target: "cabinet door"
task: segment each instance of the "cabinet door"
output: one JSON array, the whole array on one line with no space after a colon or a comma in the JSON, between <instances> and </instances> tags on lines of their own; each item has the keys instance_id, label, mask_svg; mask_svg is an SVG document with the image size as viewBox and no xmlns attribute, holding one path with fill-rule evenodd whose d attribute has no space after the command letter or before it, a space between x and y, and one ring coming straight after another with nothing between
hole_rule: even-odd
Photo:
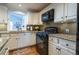
<instances>
[{"instance_id":1,"label":"cabinet door","mask_svg":"<svg viewBox=\"0 0 79 59\"><path fill-rule=\"evenodd\" d=\"M48 48L49 52L49 55L53 55L53 46L50 42L49 44L49 50Z\"/></svg>"},{"instance_id":2,"label":"cabinet door","mask_svg":"<svg viewBox=\"0 0 79 59\"><path fill-rule=\"evenodd\" d=\"M28 14L27 20L28 18L28 22L26 22L30 25L34 24L33 23L33 14L34 13L30 12Z\"/></svg>"},{"instance_id":3,"label":"cabinet door","mask_svg":"<svg viewBox=\"0 0 79 59\"><path fill-rule=\"evenodd\" d=\"M0 6L0 23L7 23L8 17L8 12L6 7L4 6Z\"/></svg>"},{"instance_id":4,"label":"cabinet door","mask_svg":"<svg viewBox=\"0 0 79 59\"><path fill-rule=\"evenodd\" d=\"M66 4L67 6L67 19L74 19L78 17L76 17L77 15L77 3L70 3Z\"/></svg>"},{"instance_id":5,"label":"cabinet door","mask_svg":"<svg viewBox=\"0 0 79 59\"><path fill-rule=\"evenodd\" d=\"M53 45L52 44L53 48L53 55L59 55L59 49L58 51L57 46Z\"/></svg>"},{"instance_id":6,"label":"cabinet door","mask_svg":"<svg viewBox=\"0 0 79 59\"><path fill-rule=\"evenodd\" d=\"M33 23L34 25L37 24L35 25L39 24L39 14L38 13L34 13L33 18Z\"/></svg>"},{"instance_id":7,"label":"cabinet door","mask_svg":"<svg viewBox=\"0 0 79 59\"><path fill-rule=\"evenodd\" d=\"M10 38L7 44L10 50L18 48L17 47L17 40L14 38Z\"/></svg>"},{"instance_id":8,"label":"cabinet door","mask_svg":"<svg viewBox=\"0 0 79 59\"><path fill-rule=\"evenodd\" d=\"M61 48L61 52L60 55L73 55L76 54L67 49L63 48Z\"/></svg>"},{"instance_id":9,"label":"cabinet door","mask_svg":"<svg viewBox=\"0 0 79 59\"><path fill-rule=\"evenodd\" d=\"M33 33L23 33L21 34L20 35L18 40L18 44L17 42L19 48L29 46L37 44L34 42L36 42L35 39L34 35L35 36Z\"/></svg>"},{"instance_id":10,"label":"cabinet door","mask_svg":"<svg viewBox=\"0 0 79 59\"><path fill-rule=\"evenodd\" d=\"M58 22L63 21L64 11L64 4L60 3L58 5L57 3L55 10L55 12L54 16L55 14L55 18L54 22Z\"/></svg>"}]
</instances>

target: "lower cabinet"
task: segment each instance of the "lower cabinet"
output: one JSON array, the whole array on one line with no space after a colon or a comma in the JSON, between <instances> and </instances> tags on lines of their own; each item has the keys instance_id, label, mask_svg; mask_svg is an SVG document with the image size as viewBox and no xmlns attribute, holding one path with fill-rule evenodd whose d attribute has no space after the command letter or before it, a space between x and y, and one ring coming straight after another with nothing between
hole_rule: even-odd
<instances>
[{"instance_id":1,"label":"lower cabinet","mask_svg":"<svg viewBox=\"0 0 79 59\"><path fill-rule=\"evenodd\" d=\"M61 51L60 55L74 55L74 54L71 50L63 48L61 48L61 50L59 51Z\"/></svg>"},{"instance_id":2,"label":"lower cabinet","mask_svg":"<svg viewBox=\"0 0 79 59\"><path fill-rule=\"evenodd\" d=\"M10 38L7 44L7 45L9 48L9 50L16 49L17 47L17 40L14 38Z\"/></svg>"},{"instance_id":3,"label":"lower cabinet","mask_svg":"<svg viewBox=\"0 0 79 59\"><path fill-rule=\"evenodd\" d=\"M10 50L20 48L29 46L37 44L36 43L35 35L36 37L35 33L28 32L26 33L18 33L14 34L14 33L10 35L10 39L8 43L8 46Z\"/></svg>"},{"instance_id":4,"label":"lower cabinet","mask_svg":"<svg viewBox=\"0 0 79 59\"><path fill-rule=\"evenodd\" d=\"M49 44L49 50L48 48L49 52L49 55L53 55L53 45L51 44Z\"/></svg>"},{"instance_id":5,"label":"lower cabinet","mask_svg":"<svg viewBox=\"0 0 79 59\"><path fill-rule=\"evenodd\" d=\"M54 45L52 45L53 47L52 52L53 50L52 54L55 55L59 55L60 51L56 48L58 47Z\"/></svg>"},{"instance_id":6,"label":"lower cabinet","mask_svg":"<svg viewBox=\"0 0 79 59\"><path fill-rule=\"evenodd\" d=\"M75 45L76 47L76 42L70 41L64 39L52 37L50 37L49 40L49 55L75 55L76 53L76 48Z\"/></svg>"},{"instance_id":7,"label":"lower cabinet","mask_svg":"<svg viewBox=\"0 0 79 59\"><path fill-rule=\"evenodd\" d=\"M36 43L34 36L35 36L35 32L34 34L32 33L22 33L21 35L20 33L19 39L17 40L18 46L18 48L23 47L34 45L36 44L35 41Z\"/></svg>"},{"instance_id":8,"label":"lower cabinet","mask_svg":"<svg viewBox=\"0 0 79 59\"><path fill-rule=\"evenodd\" d=\"M74 51L71 50L66 48L54 45L50 44L48 45L50 45L49 50L49 55L75 55ZM53 48L50 48L51 47Z\"/></svg>"}]
</instances>

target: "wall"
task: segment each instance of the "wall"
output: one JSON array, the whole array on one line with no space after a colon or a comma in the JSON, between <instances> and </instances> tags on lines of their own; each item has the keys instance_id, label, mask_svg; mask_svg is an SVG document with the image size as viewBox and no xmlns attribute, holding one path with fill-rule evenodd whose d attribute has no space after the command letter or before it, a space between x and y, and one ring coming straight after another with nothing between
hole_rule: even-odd
<instances>
[{"instance_id":1,"label":"wall","mask_svg":"<svg viewBox=\"0 0 79 59\"><path fill-rule=\"evenodd\" d=\"M43 29L44 31L45 27L58 27L59 31L59 33L65 33L65 29L68 28L70 30L69 34L76 34L76 28L77 30L76 25L76 23L66 23L60 24L56 24L53 22L49 22L47 23L43 23L44 25ZM54 9L56 4L57 3L52 3L54 4L51 4L45 8L40 12L40 22L41 20L41 15L47 11L51 9Z\"/></svg>"},{"instance_id":2,"label":"wall","mask_svg":"<svg viewBox=\"0 0 79 59\"><path fill-rule=\"evenodd\" d=\"M7 31L7 24L0 24L0 31Z\"/></svg>"}]
</instances>

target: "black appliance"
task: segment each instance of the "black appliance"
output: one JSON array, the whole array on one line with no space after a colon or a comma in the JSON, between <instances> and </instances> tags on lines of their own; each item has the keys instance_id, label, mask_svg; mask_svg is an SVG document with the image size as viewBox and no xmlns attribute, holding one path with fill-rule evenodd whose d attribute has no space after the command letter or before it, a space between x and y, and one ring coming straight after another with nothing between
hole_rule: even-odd
<instances>
[{"instance_id":1,"label":"black appliance","mask_svg":"<svg viewBox=\"0 0 79 59\"><path fill-rule=\"evenodd\" d=\"M41 55L48 55L48 34L45 32L37 32L36 35L36 48L37 52Z\"/></svg>"},{"instance_id":2,"label":"black appliance","mask_svg":"<svg viewBox=\"0 0 79 59\"><path fill-rule=\"evenodd\" d=\"M36 35L36 48L37 52L41 55L48 55L48 34L49 34L53 33L51 34L56 33L58 32L56 27L47 27L45 30L45 32L37 32ZM54 31L55 31L55 32L54 33Z\"/></svg>"},{"instance_id":3,"label":"black appliance","mask_svg":"<svg viewBox=\"0 0 79 59\"><path fill-rule=\"evenodd\" d=\"M42 20L43 22L54 21L54 9L52 9L48 11L43 14L42 15Z\"/></svg>"},{"instance_id":4,"label":"black appliance","mask_svg":"<svg viewBox=\"0 0 79 59\"><path fill-rule=\"evenodd\" d=\"M58 33L58 28L56 27L47 27L45 28L45 32L47 32L49 34L53 34Z\"/></svg>"}]
</instances>

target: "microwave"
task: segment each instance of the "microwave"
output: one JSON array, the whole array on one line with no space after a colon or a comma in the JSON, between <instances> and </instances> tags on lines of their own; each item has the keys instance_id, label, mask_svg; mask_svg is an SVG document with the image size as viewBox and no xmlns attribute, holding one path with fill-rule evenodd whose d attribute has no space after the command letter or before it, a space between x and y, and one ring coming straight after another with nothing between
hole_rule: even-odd
<instances>
[{"instance_id":1,"label":"microwave","mask_svg":"<svg viewBox=\"0 0 79 59\"><path fill-rule=\"evenodd\" d=\"M48 11L43 14L42 15L42 22L54 21L54 9Z\"/></svg>"}]
</instances>

